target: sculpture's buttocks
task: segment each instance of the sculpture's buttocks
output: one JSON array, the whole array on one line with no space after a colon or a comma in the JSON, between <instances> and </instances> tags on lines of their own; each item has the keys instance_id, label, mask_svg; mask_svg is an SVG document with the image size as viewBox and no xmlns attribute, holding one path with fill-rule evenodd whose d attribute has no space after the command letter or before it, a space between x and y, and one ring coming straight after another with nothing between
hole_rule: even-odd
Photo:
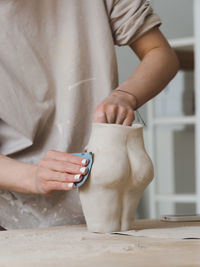
<instances>
[{"instance_id":1,"label":"sculpture's buttocks","mask_svg":"<svg viewBox=\"0 0 200 267\"><path fill-rule=\"evenodd\" d=\"M152 163L145 150L143 139L143 128L141 124L136 124L131 127L113 124L108 124L94 123L91 136L88 146L88 151L91 151L94 155L94 161L90 176L86 183L80 188L80 197L88 228L90 231L101 232L124 231L132 228L132 225L136 208L144 190L153 178L153 168Z\"/></svg>"}]
</instances>

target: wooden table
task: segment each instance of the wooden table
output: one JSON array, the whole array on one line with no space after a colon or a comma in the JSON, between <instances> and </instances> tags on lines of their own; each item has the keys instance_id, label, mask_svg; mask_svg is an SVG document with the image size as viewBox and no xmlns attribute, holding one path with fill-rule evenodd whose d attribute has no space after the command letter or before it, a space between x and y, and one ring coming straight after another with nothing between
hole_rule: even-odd
<instances>
[{"instance_id":1,"label":"wooden table","mask_svg":"<svg viewBox=\"0 0 200 267\"><path fill-rule=\"evenodd\" d=\"M34 266L35 267L58 266L91 267L102 267L106 266L113 267L134 267L146 267L164 267L168 266L173 267L177 267L181 266L188 267L200 267L200 240L184 240L138 237L113 234L102 234L88 233L85 226L63 226L50 228L23 230L12 230L0 232L0 266L7 267L17 266L24 267ZM135 222L135 229L153 228L160 227L172 227L186 224L170 223L168 224L150 220L141 220ZM189 225L200 225L200 223L193 223Z\"/></svg>"}]
</instances>

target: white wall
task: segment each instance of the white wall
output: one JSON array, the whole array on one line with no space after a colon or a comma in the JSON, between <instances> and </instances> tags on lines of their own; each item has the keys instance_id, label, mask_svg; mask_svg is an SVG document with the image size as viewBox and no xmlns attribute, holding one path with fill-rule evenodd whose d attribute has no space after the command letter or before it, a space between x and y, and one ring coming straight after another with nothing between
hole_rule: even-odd
<instances>
[{"instance_id":1,"label":"white wall","mask_svg":"<svg viewBox=\"0 0 200 267\"><path fill-rule=\"evenodd\" d=\"M161 27L162 32L163 32L168 39L171 39L184 37L189 36L193 36L193 0L151 0L154 9L156 13L158 13L161 18L163 23Z\"/></svg>"}]
</instances>

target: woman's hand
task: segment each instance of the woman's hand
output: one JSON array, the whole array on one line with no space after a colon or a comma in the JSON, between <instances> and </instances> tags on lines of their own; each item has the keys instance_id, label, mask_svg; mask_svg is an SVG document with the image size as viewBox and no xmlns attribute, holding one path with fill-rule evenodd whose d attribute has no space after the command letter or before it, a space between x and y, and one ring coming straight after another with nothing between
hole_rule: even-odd
<instances>
[{"instance_id":1,"label":"woman's hand","mask_svg":"<svg viewBox=\"0 0 200 267\"><path fill-rule=\"evenodd\" d=\"M36 170L34 175L35 185L35 193L44 194L48 194L55 190L71 190L74 186L74 182L80 181L84 175L88 172L87 164L89 163L87 159L76 156L68 153L52 150L47 152L45 156L37 166L36 164Z\"/></svg>"},{"instance_id":2,"label":"woman's hand","mask_svg":"<svg viewBox=\"0 0 200 267\"><path fill-rule=\"evenodd\" d=\"M114 90L101 104L96 107L94 114L94 122L105 123L109 123L122 124L127 126L131 126L135 118L134 113L134 107L135 109L137 103L135 101L134 97L130 95L120 91Z\"/></svg>"},{"instance_id":3,"label":"woman's hand","mask_svg":"<svg viewBox=\"0 0 200 267\"><path fill-rule=\"evenodd\" d=\"M88 172L88 168L86 167L89 163L87 159L67 153L52 150L47 152L45 156L39 164L31 164L18 161L0 154L0 189L5 190L24 193L29 194L48 194L55 190L71 190L74 186L74 182L77 182L81 180L83 175L84 175Z\"/></svg>"}]
</instances>

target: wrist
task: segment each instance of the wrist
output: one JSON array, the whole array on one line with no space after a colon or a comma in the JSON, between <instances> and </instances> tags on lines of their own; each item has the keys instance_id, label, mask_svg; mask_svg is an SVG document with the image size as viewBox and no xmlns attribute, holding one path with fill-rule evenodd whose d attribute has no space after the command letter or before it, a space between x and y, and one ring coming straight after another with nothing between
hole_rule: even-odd
<instances>
[{"instance_id":1,"label":"wrist","mask_svg":"<svg viewBox=\"0 0 200 267\"><path fill-rule=\"evenodd\" d=\"M35 177L36 173L37 165L22 162L18 162L16 161L14 162L13 163L13 170L16 174L17 175L13 175L13 177L10 182L10 185L8 189L15 192L18 192L26 194L31 194L36 193L35 181Z\"/></svg>"},{"instance_id":2,"label":"wrist","mask_svg":"<svg viewBox=\"0 0 200 267\"><path fill-rule=\"evenodd\" d=\"M30 194L35 194L37 193L36 182L36 175L38 166L34 164L25 164L22 177L22 189L23 193Z\"/></svg>"},{"instance_id":3,"label":"wrist","mask_svg":"<svg viewBox=\"0 0 200 267\"><path fill-rule=\"evenodd\" d=\"M36 165L29 164L21 162L5 156L1 155L0 156L0 189L16 192L25 193L35 193L35 185L34 187Z\"/></svg>"}]
</instances>

